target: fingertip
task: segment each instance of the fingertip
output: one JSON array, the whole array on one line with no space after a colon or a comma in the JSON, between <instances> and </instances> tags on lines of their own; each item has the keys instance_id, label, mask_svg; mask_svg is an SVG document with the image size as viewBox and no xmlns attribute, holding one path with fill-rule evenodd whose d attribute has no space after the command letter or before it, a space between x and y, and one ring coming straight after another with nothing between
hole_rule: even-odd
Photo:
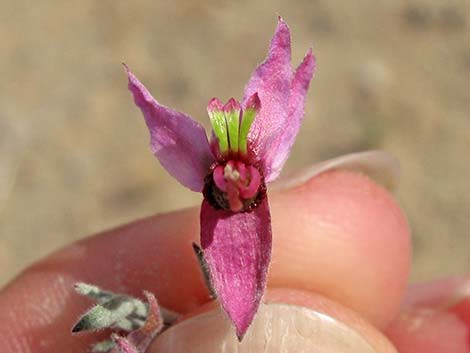
<instances>
[{"instance_id":1,"label":"fingertip","mask_svg":"<svg viewBox=\"0 0 470 353\"><path fill-rule=\"evenodd\" d=\"M470 331L469 325L460 320L455 314L449 312L427 308L418 309L414 308L402 313L391 325L386 332L388 336L401 353L414 353L418 352L435 353L449 352L458 353L469 353L468 339Z\"/></svg>"},{"instance_id":2,"label":"fingertip","mask_svg":"<svg viewBox=\"0 0 470 353\"><path fill-rule=\"evenodd\" d=\"M299 186L279 193L277 198L271 196L273 219L273 257L270 285L297 288L320 293L362 313L376 325L383 328L397 314L401 298L405 288L410 266L410 236L407 221L401 209L390 193L364 175L344 170L334 170L319 175Z\"/></svg>"},{"instance_id":3,"label":"fingertip","mask_svg":"<svg viewBox=\"0 0 470 353\"><path fill-rule=\"evenodd\" d=\"M470 332L470 276L457 276L425 283L411 285L408 289L403 305L403 311L387 329L386 333L402 353L426 352L431 353L449 352L462 353L468 353L470 348L469 342Z\"/></svg>"}]
</instances>

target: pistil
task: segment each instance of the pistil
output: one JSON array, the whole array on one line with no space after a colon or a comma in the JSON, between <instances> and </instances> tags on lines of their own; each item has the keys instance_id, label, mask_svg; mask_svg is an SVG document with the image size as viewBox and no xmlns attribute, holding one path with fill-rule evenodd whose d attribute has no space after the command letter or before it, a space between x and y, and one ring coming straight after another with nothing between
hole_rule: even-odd
<instances>
[{"instance_id":1,"label":"pistil","mask_svg":"<svg viewBox=\"0 0 470 353\"><path fill-rule=\"evenodd\" d=\"M253 205L260 191L262 180L260 173L256 167L248 165L241 161L230 160L224 165L217 165L213 171L212 177L212 181L215 185L212 191L215 201L220 208L230 209L231 211L236 212L247 210Z\"/></svg>"}]
</instances>

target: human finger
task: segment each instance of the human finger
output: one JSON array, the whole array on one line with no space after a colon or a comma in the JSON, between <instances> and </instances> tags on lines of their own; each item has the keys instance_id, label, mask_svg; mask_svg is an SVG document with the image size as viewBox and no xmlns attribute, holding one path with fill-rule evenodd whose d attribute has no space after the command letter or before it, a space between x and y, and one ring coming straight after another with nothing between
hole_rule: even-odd
<instances>
[{"instance_id":1,"label":"human finger","mask_svg":"<svg viewBox=\"0 0 470 353\"><path fill-rule=\"evenodd\" d=\"M409 288L403 304L403 311L387 330L387 334L395 344L401 353L418 353L422 352L431 353L449 352L458 353L470 353L470 276L459 276L431 282L413 285Z\"/></svg>"},{"instance_id":2,"label":"human finger","mask_svg":"<svg viewBox=\"0 0 470 353\"><path fill-rule=\"evenodd\" d=\"M358 311L378 325L383 325L395 314L408 269L409 256L408 230L405 219L391 196L367 177L344 171L332 171L312 179L290 191L285 190L271 196L274 236L273 262L269 286L286 286L318 292ZM11 327L8 318L0 323L9 327L1 331L13 334L32 346L44 337L60 336L65 343L63 349L69 349L77 340L65 340L63 334L86 304L71 294L71 285L77 281L88 281L116 291L139 295L142 289L153 291L163 305L186 313L208 300L207 291L202 281L198 266L191 251L191 242L197 239L198 219L197 210L190 209L149 218L85 240L62 250L32 267L5 289L0 297L0 304L9 309L10 316L24 318ZM312 247L316 256L303 250ZM371 309L378 303L386 303L375 309ZM369 256L371 249L380 253ZM0 336L0 343L9 339ZM364 286L372 289L364 290Z\"/></svg>"}]
</instances>

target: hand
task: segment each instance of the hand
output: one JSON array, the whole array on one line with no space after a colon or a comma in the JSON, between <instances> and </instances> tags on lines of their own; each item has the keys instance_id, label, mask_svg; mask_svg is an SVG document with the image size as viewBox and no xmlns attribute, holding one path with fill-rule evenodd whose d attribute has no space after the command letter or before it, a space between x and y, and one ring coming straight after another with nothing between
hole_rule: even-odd
<instances>
[{"instance_id":1,"label":"hand","mask_svg":"<svg viewBox=\"0 0 470 353\"><path fill-rule=\"evenodd\" d=\"M328 172L285 190L275 191L270 194L273 228L273 257L265 302L238 352L260 351L266 342L269 352L396 352L384 330L402 353L467 352L470 318L469 281L462 278L412 290L405 307L406 313L399 316L400 306L406 286L410 263L410 244L409 229L402 211L387 191L363 175L341 170ZM70 328L91 303L73 293L72 286L77 281L93 283L107 289L141 297L144 289L154 293L162 305L191 317L186 322L167 331L154 342L151 353L221 352L238 343L226 320L209 298L190 243L198 240L198 209L194 208L150 217L78 242L55 253L26 270L0 293L0 346L5 353L85 353L89 344L97 340L96 335L71 336Z\"/></svg>"}]
</instances>

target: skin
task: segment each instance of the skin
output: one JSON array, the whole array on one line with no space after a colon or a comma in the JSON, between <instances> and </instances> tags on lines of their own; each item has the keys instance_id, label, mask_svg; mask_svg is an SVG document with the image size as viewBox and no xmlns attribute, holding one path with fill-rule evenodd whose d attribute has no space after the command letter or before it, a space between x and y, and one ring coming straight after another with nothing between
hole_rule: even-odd
<instances>
[{"instance_id":1,"label":"skin","mask_svg":"<svg viewBox=\"0 0 470 353\"><path fill-rule=\"evenodd\" d=\"M299 305L325 312L357 330L372 343L378 352L394 352L389 340L382 334L385 329L398 348L407 339L408 348L403 348L402 353L412 352L413 346L413 335L403 328L406 323L399 314L410 267L410 233L406 218L394 199L384 188L362 175L346 171L329 171L291 189L273 192L269 195L272 214L273 236L273 255L268 284L267 300ZM91 282L111 290L140 296L142 289L153 291L161 305L190 316L208 309L211 304L190 244L198 239L199 220L198 207L154 216L91 237L69 246L38 262L26 270L0 292L0 346L4 352L40 353L85 352L90 342L95 342L98 338L85 335L73 336L69 334L71 326L91 302L72 293L72 284L78 281ZM456 288L443 286L437 296L444 297L452 294ZM443 335L453 327L450 322L432 331ZM417 297L426 295L427 291L421 289ZM458 353L468 352L464 346Z\"/></svg>"}]
</instances>

